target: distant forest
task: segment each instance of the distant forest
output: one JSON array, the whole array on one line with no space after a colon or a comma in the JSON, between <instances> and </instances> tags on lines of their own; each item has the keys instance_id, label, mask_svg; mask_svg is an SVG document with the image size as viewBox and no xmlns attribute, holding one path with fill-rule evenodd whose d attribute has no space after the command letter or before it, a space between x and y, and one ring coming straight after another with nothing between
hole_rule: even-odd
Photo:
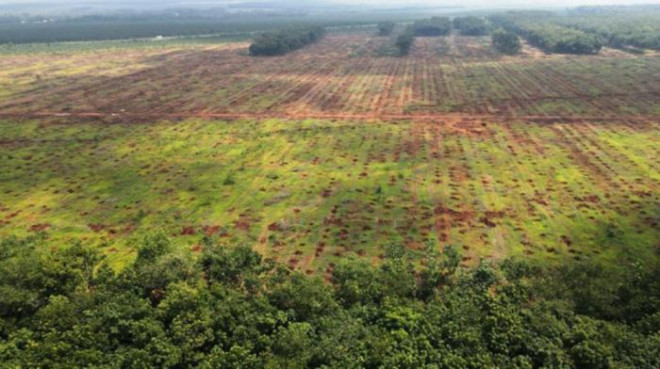
<instances>
[{"instance_id":1,"label":"distant forest","mask_svg":"<svg viewBox=\"0 0 660 369\"><path fill-rule=\"evenodd\" d=\"M147 19L143 20L127 19L107 19L103 18L95 19L89 18L67 21L46 22L26 24L14 23L0 23L0 43L49 43L67 41L83 41L150 38L159 36L168 37L184 37L223 34L227 35L251 37L256 34L267 30L285 28L291 25L298 25L302 26L319 24L338 27L349 27L366 23L362 21L337 21L316 19L281 17L244 17L240 16L232 19Z\"/></svg>"},{"instance_id":2,"label":"distant forest","mask_svg":"<svg viewBox=\"0 0 660 369\"><path fill-rule=\"evenodd\" d=\"M314 14L287 11L274 13L255 10L232 13L217 11L202 12L197 10L180 11L174 12L84 15L76 17L48 17L36 15L22 16L0 14L0 44L45 43L68 41L83 41L151 38L159 36L170 37L185 37L222 34L252 37L256 34L295 27L318 26L333 28L338 27L370 26L375 29L377 23L382 21L415 19L422 17L424 13L416 11L393 14L389 12L355 13L329 12Z\"/></svg>"},{"instance_id":3,"label":"distant forest","mask_svg":"<svg viewBox=\"0 0 660 369\"><path fill-rule=\"evenodd\" d=\"M616 48L635 48L660 49L660 7L650 7L645 10L639 8L631 7L619 12L601 11L594 10L608 8L580 8L561 16L551 12L511 12L501 15L492 16L488 19L494 24L516 33L528 40L529 43L549 53L595 54L604 46Z\"/></svg>"},{"instance_id":4,"label":"distant forest","mask_svg":"<svg viewBox=\"0 0 660 369\"><path fill-rule=\"evenodd\" d=\"M486 16L463 16L452 18L447 16L427 17L428 12L419 9L395 11L353 12L311 12L287 9L277 12L249 9L233 12L218 8L205 11L189 9L180 9L162 12L115 13L92 15L51 17L39 15L18 16L0 13L0 44L47 43L67 41L107 40L164 37L189 37L201 35L228 35L252 38L263 32L276 31L291 27L319 26L324 27L372 27L377 30L377 26L394 22L411 23L414 36L442 36L452 32L467 36L483 36L500 27L524 38L531 44L549 53L595 54L604 46L630 50L639 49L660 49L660 6L643 6L579 7L563 12L531 11L515 11ZM391 28L380 32L391 33Z\"/></svg>"}]
</instances>

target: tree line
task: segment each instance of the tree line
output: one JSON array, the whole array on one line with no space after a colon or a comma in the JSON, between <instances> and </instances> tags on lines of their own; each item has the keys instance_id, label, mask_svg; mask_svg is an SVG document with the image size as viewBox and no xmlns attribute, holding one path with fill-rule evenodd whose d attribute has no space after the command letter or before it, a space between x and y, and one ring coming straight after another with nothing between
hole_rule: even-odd
<instances>
[{"instance_id":1,"label":"tree line","mask_svg":"<svg viewBox=\"0 0 660 369\"><path fill-rule=\"evenodd\" d=\"M445 36L450 34L454 29L460 34L466 36L481 36L489 34L489 26L484 18L472 16L466 16L464 17L456 17L452 19L448 17L434 17L417 21L412 26L415 36Z\"/></svg>"},{"instance_id":2,"label":"tree line","mask_svg":"<svg viewBox=\"0 0 660 369\"><path fill-rule=\"evenodd\" d=\"M660 268L651 261L613 266L584 261L555 266L541 266L529 262L510 260L491 265L484 262L471 269L460 268L461 256L457 248L428 243L421 268L404 247L390 246L380 266L361 259L344 258L336 265L329 280L300 273L263 258L248 247L219 246L209 239L202 239L198 256L176 247L165 236L153 235L140 242L135 260L118 271L111 269L96 250L75 242L69 245L52 244L44 235L23 239L11 238L0 241L0 363L9 368L274 368L447 368L564 368L568 369L651 368L660 367L660 281L657 277Z\"/></svg>"},{"instance_id":3,"label":"tree line","mask_svg":"<svg viewBox=\"0 0 660 369\"><path fill-rule=\"evenodd\" d=\"M174 37L192 37L202 35L212 35L239 36L245 39L251 38L260 33L278 29L284 29L292 27L304 27L312 24L327 27L355 27L371 25L375 22L373 18L380 20L380 15L362 16L345 14L340 17L321 14L302 17L294 15L278 15L256 12L232 13L221 16L195 17L183 15L179 16L171 16L140 14L119 17L107 16L90 16L67 19L45 19L41 17L16 19L9 17L0 18L0 44L5 43L19 44L28 43L50 43L72 41L116 40L123 39L152 38L157 36Z\"/></svg>"},{"instance_id":4,"label":"tree line","mask_svg":"<svg viewBox=\"0 0 660 369\"><path fill-rule=\"evenodd\" d=\"M490 26L483 18L473 17L456 17L451 21L445 17L434 17L434 18L417 21L411 26L407 27L404 31L397 36L394 43L400 55L408 55L411 49L417 36L425 36L429 37L447 35L452 32L452 27L465 36L482 36L490 33ZM522 45L518 37L515 33L499 29L492 33L492 45L499 52L511 55L519 53L522 49ZM394 24L385 24L383 23L378 25L380 35L391 34ZM386 29L389 33L384 32Z\"/></svg>"},{"instance_id":5,"label":"tree line","mask_svg":"<svg viewBox=\"0 0 660 369\"><path fill-rule=\"evenodd\" d=\"M270 56L283 55L291 51L293 51L318 41L326 34L325 28L320 26L308 26L310 27L295 28L264 33L257 37L249 47L250 55L257 56Z\"/></svg>"},{"instance_id":6,"label":"tree line","mask_svg":"<svg viewBox=\"0 0 660 369\"><path fill-rule=\"evenodd\" d=\"M518 37L515 33L503 30L504 29L498 29L492 33L491 39L493 47L499 52L504 54L513 55L519 53L522 49L522 45Z\"/></svg>"},{"instance_id":7,"label":"tree line","mask_svg":"<svg viewBox=\"0 0 660 369\"><path fill-rule=\"evenodd\" d=\"M390 36L392 33L395 27L395 23L390 21L385 21L387 22L381 22L377 24L378 34L380 36Z\"/></svg>"},{"instance_id":8,"label":"tree line","mask_svg":"<svg viewBox=\"0 0 660 369\"><path fill-rule=\"evenodd\" d=\"M556 13L548 11L517 11L488 17L490 22L518 34L526 39L532 44L547 52L581 54L593 54L598 52L603 45L636 52L640 49L651 49L660 50L660 7L652 5L632 5L630 6L612 6L580 7L568 10L562 13Z\"/></svg>"},{"instance_id":9,"label":"tree line","mask_svg":"<svg viewBox=\"0 0 660 369\"><path fill-rule=\"evenodd\" d=\"M471 16L465 17L457 17L453 19L453 27L458 30L461 35L470 36L481 36L489 34L489 27L485 20L482 18Z\"/></svg>"},{"instance_id":10,"label":"tree line","mask_svg":"<svg viewBox=\"0 0 660 369\"><path fill-rule=\"evenodd\" d=\"M561 25L554 21L555 17L554 13L548 12L514 12L503 15L490 17L491 22L505 29L510 32L514 32L524 38L532 45L539 48L547 53L584 54L597 54L603 46L603 41L599 35L592 33L586 32L582 30Z\"/></svg>"},{"instance_id":11,"label":"tree line","mask_svg":"<svg viewBox=\"0 0 660 369\"><path fill-rule=\"evenodd\" d=\"M399 51L399 55L408 55L415 41L415 34L412 28L407 28L404 32L397 36L395 41L395 45Z\"/></svg>"},{"instance_id":12,"label":"tree line","mask_svg":"<svg viewBox=\"0 0 660 369\"><path fill-rule=\"evenodd\" d=\"M520 29L520 31L530 44L539 48L546 52L551 53L582 54L595 54L599 52L603 45L599 37L595 35L586 33L582 31L550 24L535 26L528 26Z\"/></svg>"},{"instance_id":13,"label":"tree line","mask_svg":"<svg viewBox=\"0 0 660 369\"><path fill-rule=\"evenodd\" d=\"M632 47L644 49L651 49L660 50L660 9L656 8L649 8L644 11L633 10L610 13L583 14L579 12L570 16L556 18L557 23L589 33L596 35L607 45L611 47L623 49Z\"/></svg>"},{"instance_id":14,"label":"tree line","mask_svg":"<svg viewBox=\"0 0 660 369\"><path fill-rule=\"evenodd\" d=\"M445 36L450 34L452 29L452 21L447 17L433 17L429 19L416 20L413 24L409 26L400 34L395 38L395 45L400 55L408 55L415 41L415 37L432 37Z\"/></svg>"},{"instance_id":15,"label":"tree line","mask_svg":"<svg viewBox=\"0 0 660 369\"><path fill-rule=\"evenodd\" d=\"M437 17L437 16L429 19L425 19L419 20L413 23L412 27L412 31L415 36L419 36L423 37L428 36L434 37L441 36L445 36L450 34L452 29L452 21L447 17Z\"/></svg>"}]
</instances>

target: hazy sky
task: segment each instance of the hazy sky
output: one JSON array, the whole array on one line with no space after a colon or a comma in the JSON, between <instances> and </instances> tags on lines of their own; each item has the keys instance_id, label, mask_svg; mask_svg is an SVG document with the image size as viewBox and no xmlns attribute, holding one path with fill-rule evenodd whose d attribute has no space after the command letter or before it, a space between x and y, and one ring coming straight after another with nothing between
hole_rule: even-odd
<instances>
[{"instance_id":1,"label":"hazy sky","mask_svg":"<svg viewBox=\"0 0 660 369\"><path fill-rule=\"evenodd\" d=\"M368 5L404 6L409 5L459 6L500 7L557 6L600 5L625 4L649 4L660 3L660 0L536 0L532 1L526 0L462 0L458 1L438 0L324 0L320 1L310 0L300 0L298 4L333 3L355 5L361 4ZM277 3L278 0L175 0L139 0L135 1L123 0L0 0L0 4L54 4L68 6L72 5L111 4L120 4L124 7L130 7L130 3L152 3L156 6L163 5L205 5L210 6L241 2L266 2Z\"/></svg>"},{"instance_id":2,"label":"hazy sky","mask_svg":"<svg viewBox=\"0 0 660 369\"><path fill-rule=\"evenodd\" d=\"M660 3L660 0L582 0L577 1L565 0L537 0L533 1L525 0L466 0L456 1L420 0L416 1L394 0L359 0L355 1L347 0L331 0L332 2L354 4L358 3L371 4L393 4L397 5L414 4L441 5L459 5L472 6L476 5L488 7L505 7L513 4L517 6L522 5L538 5L542 3L548 5L556 5L560 4L564 6L595 5L651 4Z\"/></svg>"}]
</instances>

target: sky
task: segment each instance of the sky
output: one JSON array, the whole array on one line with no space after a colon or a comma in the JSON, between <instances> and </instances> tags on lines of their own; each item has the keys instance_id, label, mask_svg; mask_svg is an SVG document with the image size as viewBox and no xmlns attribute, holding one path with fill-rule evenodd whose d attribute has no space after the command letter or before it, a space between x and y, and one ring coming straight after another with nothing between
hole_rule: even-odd
<instances>
[{"instance_id":1,"label":"sky","mask_svg":"<svg viewBox=\"0 0 660 369\"><path fill-rule=\"evenodd\" d=\"M404 5L414 3L432 5L459 5L472 6L495 7L507 7L511 5L545 5L578 6L583 5L614 5L651 4L660 3L660 0L581 0L577 1L573 0L536 0L532 1L526 0L472 0L450 1L434 0L426 1L422 0L416 1L390 0L359 0L355 1L347 0L333 0L333 2L355 4L355 3L374 4L387 4Z\"/></svg>"},{"instance_id":2,"label":"sky","mask_svg":"<svg viewBox=\"0 0 660 369\"><path fill-rule=\"evenodd\" d=\"M319 1L313 0L299 0L297 3L312 4L321 2L351 5L361 4L375 6L403 6L418 5L451 6L483 7L490 8L517 7L527 7L531 5L540 6L561 6L570 7L584 5L623 5L660 3L660 0L536 0L532 1L526 0L462 0L458 1L444 0L323 0ZM67 6L75 5L108 4L120 4L124 7L130 8L130 3L153 3L155 7L164 5L162 4L183 6L190 5L221 6L229 3L244 2L250 2L250 0L147 0L132 1L128 0L0 0L0 5L12 4L34 4L38 3ZM282 0L251 0L255 2L263 2L276 3Z\"/></svg>"}]
</instances>

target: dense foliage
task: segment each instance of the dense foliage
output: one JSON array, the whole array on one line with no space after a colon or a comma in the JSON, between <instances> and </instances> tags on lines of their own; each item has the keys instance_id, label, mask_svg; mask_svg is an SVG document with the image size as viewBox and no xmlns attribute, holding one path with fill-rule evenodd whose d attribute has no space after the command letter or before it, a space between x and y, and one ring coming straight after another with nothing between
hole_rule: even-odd
<instances>
[{"instance_id":1,"label":"dense foliage","mask_svg":"<svg viewBox=\"0 0 660 369\"><path fill-rule=\"evenodd\" d=\"M461 35L470 36L480 36L488 34L488 27L484 19L472 16L466 17L460 17L454 18L453 23L453 27L459 31Z\"/></svg>"},{"instance_id":2,"label":"dense foliage","mask_svg":"<svg viewBox=\"0 0 660 369\"><path fill-rule=\"evenodd\" d=\"M447 17L433 17L429 19L420 20L416 21L412 26L413 31L415 36L442 36L449 35L452 28L452 24L451 20Z\"/></svg>"},{"instance_id":3,"label":"dense foliage","mask_svg":"<svg viewBox=\"0 0 660 369\"><path fill-rule=\"evenodd\" d=\"M511 32L514 32L523 37L532 45L539 48L548 53L587 54L594 54L599 52L602 47L602 43L597 35L587 33L576 29L565 27L549 21L554 15L549 12L516 12L501 16L494 16L490 18L492 22Z\"/></svg>"},{"instance_id":4,"label":"dense foliage","mask_svg":"<svg viewBox=\"0 0 660 369\"><path fill-rule=\"evenodd\" d=\"M283 30L265 33L256 38L249 48L250 54L254 56L268 56L283 55L291 51L293 51L320 40L326 33L325 28L318 26L300 28Z\"/></svg>"},{"instance_id":5,"label":"dense foliage","mask_svg":"<svg viewBox=\"0 0 660 369\"><path fill-rule=\"evenodd\" d=\"M414 32L410 29L405 29L407 30L396 37L395 44L400 55L408 55L414 43L415 39Z\"/></svg>"},{"instance_id":6,"label":"dense foliage","mask_svg":"<svg viewBox=\"0 0 660 369\"><path fill-rule=\"evenodd\" d=\"M25 25L19 24L0 24L0 43L11 43L18 44L27 43L73 41L145 38L160 36L187 36L231 32L227 25L216 21L203 20L157 21L131 21L119 20L121 21L65 22L38 23Z\"/></svg>"},{"instance_id":7,"label":"dense foliage","mask_svg":"<svg viewBox=\"0 0 660 369\"><path fill-rule=\"evenodd\" d=\"M573 28L579 29L585 32L597 35L607 45L616 48L627 48L631 47L653 49L660 50L660 11L651 9L646 12L609 13L593 15L574 15L557 18L556 22Z\"/></svg>"},{"instance_id":8,"label":"dense foliage","mask_svg":"<svg viewBox=\"0 0 660 369\"><path fill-rule=\"evenodd\" d=\"M391 35L395 27L395 23L393 22L381 22L377 24L378 34L380 36L387 36Z\"/></svg>"},{"instance_id":9,"label":"dense foliage","mask_svg":"<svg viewBox=\"0 0 660 369\"><path fill-rule=\"evenodd\" d=\"M530 26L521 29L521 32L531 45L541 48L544 52L554 53L581 54L595 54L599 52L602 47L602 43L597 36L577 30L559 26L547 24L548 25Z\"/></svg>"},{"instance_id":10,"label":"dense foliage","mask_svg":"<svg viewBox=\"0 0 660 369\"><path fill-rule=\"evenodd\" d=\"M505 54L513 55L518 53L522 50L522 45L518 37L515 33L500 29L493 32L491 37L493 47L499 52Z\"/></svg>"},{"instance_id":11,"label":"dense foliage","mask_svg":"<svg viewBox=\"0 0 660 369\"><path fill-rule=\"evenodd\" d=\"M529 12L512 12L502 15L490 17L491 21L528 39L530 43L535 45L548 52L587 54L597 53L602 45L624 49L660 49L660 9L656 7L635 6L637 7L597 7L577 8L564 14L537 11Z\"/></svg>"},{"instance_id":12,"label":"dense foliage","mask_svg":"<svg viewBox=\"0 0 660 369\"><path fill-rule=\"evenodd\" d=\"M292 14L278 15L256 12L228 14L218 16L198 17L183 15L171 16L140 14L121 17L91 16L68 19L43 19L43 17L27 18L10 18L0 19L0 44L7 43L17 44L32 43L47 43L69 41L114 40L123 39L152 38L157 36L174 37L192 37L202 35L217 35L248 38L254 37L255 33L268 32L274 30L315 25L329 28L350 30L355 28L364 29L382 20L391 18L391 13L356 14L342 13L329 15L324 13L303 16Z\"/></svg>"},{"instance_id":13,"label":"dense foliage","mask_svg":"<svg viewBox=\"0 0 660 369\"><path fill-rule=\"evenodd\" d=\"M440 256L434 244L427 246L425 267L417 271L402 248L391 247L379 268L360 260L346 259L337 265L329 282L264 261L247 247L225 248L206 240L198 257L175 250L166 237L154 236L141 242L135 261L118 273L109 268L95 251L78 244L60 248L41 237L0 242L0 360L6 367L45 368L95 367L104 368L528 368L657 368L660 364L660 284L657 267L636 265L626 272L611 271L595 264L581 263L566 267L542 268L508 260L496 268L484 264L470 271L459 268L460 254L448 246Z\"/></svg>"}]
</instances>

